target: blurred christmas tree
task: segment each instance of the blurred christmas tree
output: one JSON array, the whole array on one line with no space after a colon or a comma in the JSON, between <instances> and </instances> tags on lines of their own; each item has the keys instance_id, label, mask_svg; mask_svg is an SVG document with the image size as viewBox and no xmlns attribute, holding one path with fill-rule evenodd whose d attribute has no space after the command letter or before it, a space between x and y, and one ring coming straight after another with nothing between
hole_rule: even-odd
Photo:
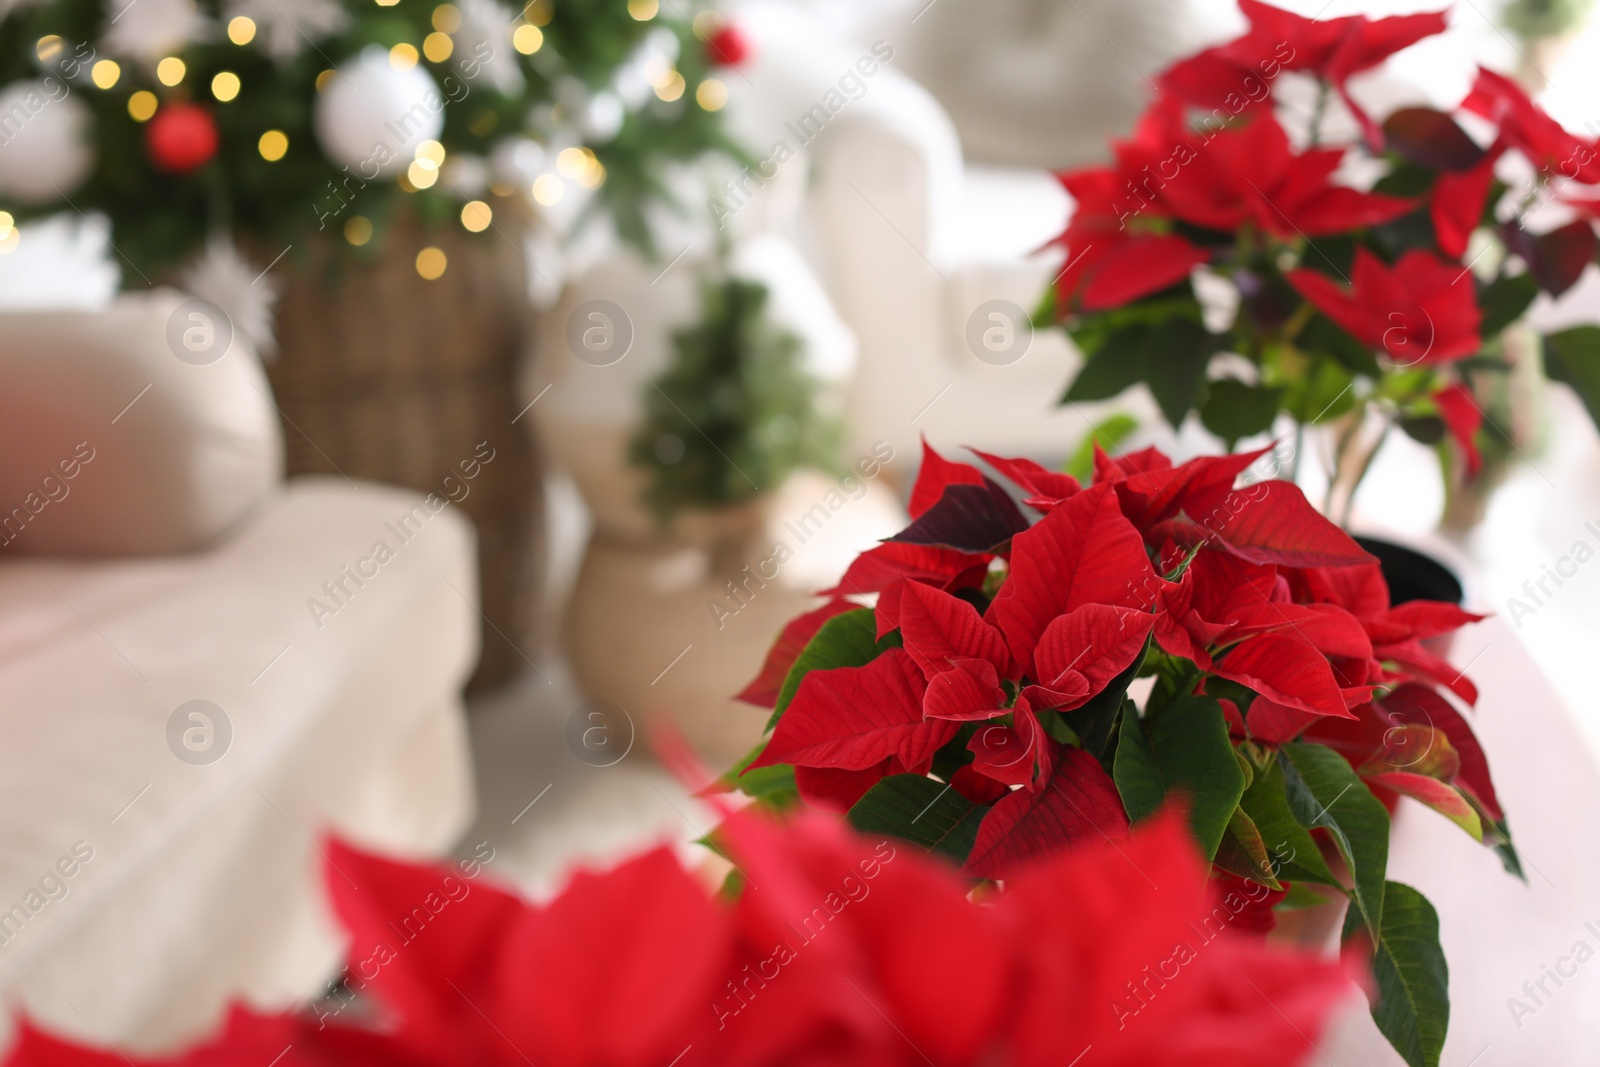
<instances>
[{"instance_id":1,"label":"blurred christmas tree","mask_svg":"<svg viewBox=\"0 0 1600 1067\"><path fill-rule=\"evenodd\" d=\"M645 416L630 445L629 460L649 473L643 500L663 521L686 509L711 510L738 504L777 487L799 466L834 470L840 430L837 420L818 411L818 384L802 366L802 341L766 315L768 289L758 282L729 278L707 282L703 287L701 320L673 334L673 363L644 391Z\"/></svg>"}]
</instances>

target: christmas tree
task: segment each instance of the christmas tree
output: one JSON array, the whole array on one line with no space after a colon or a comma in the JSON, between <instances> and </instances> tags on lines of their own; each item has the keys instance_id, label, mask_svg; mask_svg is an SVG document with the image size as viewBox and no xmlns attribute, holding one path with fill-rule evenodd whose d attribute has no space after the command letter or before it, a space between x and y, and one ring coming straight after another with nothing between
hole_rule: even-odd
<instances>
[{"instance_id":1,"label":"christmas tree","mask_svg":"<svg viewBox=\"0 0 1600 1067\"><path fill-rule=\"evenodd\" d=\"M664 521L683 509L710 510L734 505L776 488L797 468L807 466L829 470L837 466L838 421L818 411L818 384L802 367L802 341L768 317L768 289L761 283L729 277L704 284L700 322L673 333L673 363L644 391L644 419L630 445L630 461L649 472L644 501Z\"/></svg>"}]
</instances>

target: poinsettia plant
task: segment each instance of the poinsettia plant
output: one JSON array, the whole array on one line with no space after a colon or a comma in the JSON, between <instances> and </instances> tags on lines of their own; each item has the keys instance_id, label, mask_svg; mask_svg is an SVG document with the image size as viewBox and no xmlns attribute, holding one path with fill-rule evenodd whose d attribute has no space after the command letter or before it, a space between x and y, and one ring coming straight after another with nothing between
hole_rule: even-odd
<instances>
[{"instance_id":1,"label":"poinsettia plant","mask_svg":"<svg viewBox=\"0 0 1600 1067\"><path fill-rule=\"evenodd\" d=\"M971 880L1006 883L1066 847L1125 835L1174 800L1186 806L1193 836L1218 877L1254 886L1280 908L1348 899L1343 938L1348 949L1376 962L1375 1019L1411 1064L1437 1064L1447 1018L1446 980L1433 909L1417 890L1386 879L1390 809L1405 795L1437 810L1521 872L1483 752L1459 706L1476 702L1476 687L1437 652L1436 640L1479 618L1452 604L1420 601L1394 605L1377 563L1286 480L1247 481L1258 451L1175 464L1153 448L1114 459L1097 450L1091 485L1028 461L977 453L1023 500L972 464L948 461L925 444L906 529L857 557L825 603L786 626L742 700L772 709L768 737L720 782L773 806L803 804L844 813L859 830L896 836L949 859Z\"/></svg>"},{"instance_id":2,"label":"poinsettia plant","mask_svg":"<svg viewBox=\"0 0 1600 1067\"><path fill-rule=\"evenodd\" d=\"M1350 989L1345 967L1274 949L1224 920L1246 909L1212 893L1180 822L1171 817L1117 846L1092 842L1016 879L1005 894L983 905L965 900L967 887L946 868L888 840L858 837L815 815L780 825L748 811L729 820L717 834L744 874L739 893L714 896L663 847L604 873L578 873L555 901L535 907L460 872L391 862L336 845L329 850L328 889L351 941L350 987L368 1008L364 1026L337 1014L265 1016L240 1008L217 1039L185 1053L144 1063L192 1067L207 1065L505 1067L803 1067L809 1065L1059 1067L1093 1047L1095 1063L1144 1067L1210 1062L1265 1067L1308 1062L1323 1024ZM130 1067L115 1048L91 1051L25 1025L7 1067Z\"/></svg>"},{"instance_id":3,"label":"poinsettia plant","mask_svg":"<svg viewBox=\"0 0 1600 1067\"><path fill-rule=\"evenodd\" d=\"M1517 357L1503 337L1541 291L1555 297L1570 289L1597 253L1595 198L1581 189L1600 183L1600 145L1563 129L1508 78L1480 69L1469 95L1450 113L1426 107L1402 107L1378 121L1351 94L1350 79L1447 26L1444 12L1381 18L1307 19L1254 0L1239 0L1250 29L1238 38L1177 62L1155 79L1158 94L1129 139L1115 143L1113 163L1059 175L1077 206L1059 238L1067 262L1041 307L1040 321L1063 324L1086 357L1064 400L1104 400L1144 382L1174 428L1192 414L1229 445L1271 429L1282 413L1299 426L1335 423L1342 511L1383 436L1395 427L1440 450L1449 474L1476 475L1484 447L1510 453L1516 442L1484 412ZM1600 420L1600 326L1581 326L1543 338L1544 370L1576 388ZM1343 109L1349 136L1328 138L1339 126L1332 109ZM1342 179L1359 173L1376 178L1361 186Z\"/></svg>"}]
</instances>

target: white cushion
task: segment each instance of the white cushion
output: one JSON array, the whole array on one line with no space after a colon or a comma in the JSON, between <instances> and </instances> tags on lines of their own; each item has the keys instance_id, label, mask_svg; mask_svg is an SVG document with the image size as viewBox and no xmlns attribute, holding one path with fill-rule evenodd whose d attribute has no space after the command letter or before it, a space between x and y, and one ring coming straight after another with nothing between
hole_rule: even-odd
<instances>
[{"instance_id":1,"label":"white cushion","mask_svg":"<svg viewBox=\"0 0 1600 1067\"><path fill-rule=\"evenodd\" d=\"M125 555L183 552L208 544L243 517L282 477L282 440L268 385L256 357L237 336L213 363L182 347L204 341L205 323L189 318L192 298L168 289L119 299L104 312L37 312L0 315L0 452L0 557L22 553ZM168 333L190 359L178 358Z\"/></svg>"},{"instance_id":2,"label":"white cushion","mask_svg":"<svg viewBox=\"0 0 1600 1067\"><path fill-rule=\"evenodd\" d=\"M335 830L373 848L413 855L447 849L472 817L472 788L459 693L478 646L472 528L448 505L432 515L413 493L337 479L305 479L279 489L234 537L193 556L105 562L14 558L0 562L0 719L7 741L0 749L0 994L49 1026L92 1040L145 1047L199 1034L233 996L281 1006L317 992L341 957L340 940L322 902L320 836ZM196 699L215 703L232 729L228 748L214 763L189 763L169 733L176 708ZM334 607L322 584L342 580L347 593L332 614L309 609L311 597ZM363 564L379 540L391 546L393 559ZM71 878L56 867L82 841ZM345 565L370 572L360 587L343 577ZM403 543L393 529L408 512L414 532ZM177 731L205 725L182 715Z\"/></svg>"}]
</instances>

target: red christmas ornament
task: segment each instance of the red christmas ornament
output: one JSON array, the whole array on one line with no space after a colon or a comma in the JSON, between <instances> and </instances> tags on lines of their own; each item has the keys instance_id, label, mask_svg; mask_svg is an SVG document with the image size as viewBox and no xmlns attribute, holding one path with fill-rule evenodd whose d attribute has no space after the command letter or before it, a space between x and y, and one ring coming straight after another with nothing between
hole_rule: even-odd
<instances>
[{"instance_id":1,"label":"red christmas ornament","mask_svg":"<svg viewBox=\"0 0 1600 1067\"><path fill-rule=\"evenodd\" d=\"M209 111L193 104L174 104L161 108L147 124L145 134L146 151L155 170L182 176L198 169L215 157L219 142L217 129Z\"/></svg>"},{"instance_id":2,"label":"red christmas ornament","mask_svg":"<svg viewBox=\"0 0 1600 1067\"><path fill-rule=\"evenodd\" d=\"M705 40L708 59L714 64L735 67L741 66L751 53L751 45L744 33L732 24L724 24Z\"/></svg>"}]
</instances>

